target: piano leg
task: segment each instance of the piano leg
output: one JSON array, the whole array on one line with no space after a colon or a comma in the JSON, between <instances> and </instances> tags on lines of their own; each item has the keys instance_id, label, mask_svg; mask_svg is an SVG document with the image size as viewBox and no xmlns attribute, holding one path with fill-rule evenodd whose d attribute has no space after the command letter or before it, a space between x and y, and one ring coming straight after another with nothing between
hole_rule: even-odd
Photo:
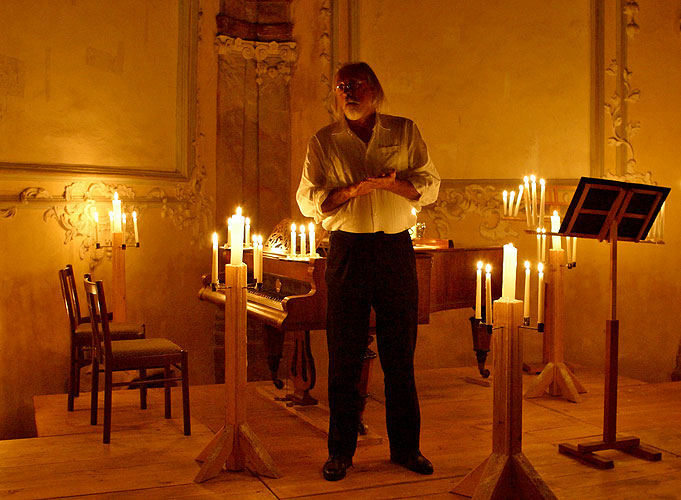
<instances>
[{"instance_id":1,"label":"piano leg","mask_svg":"<svg viewBox=\"0 0 681 500\"><path fill-rule=\"evenodd\" d=\"M267 362L273 383L277 389L282 389L284 385L283 381L278 378L278 372L281 358L282 358L284 338L284 332L272 327L268 325L263 325L265 332L265 339L267 351Z\"/></svg>"},{"instance_id":2,"label":"piano leg","mask_svg":"<svg viewBox=\"0 0 681 500\"><path fill-rule=\"evenodd\" d=\"M360 435L366 435L368 432L368 426L364 423L363 416L367 400L370 394L368 387L370 379L374 360L378 355L368 347L374 340L374 335L369 335L368 338L367 347L364 358L360 382L359 383L359 391L361 399L360 409L359 428L358 430Z\"/></svg>"},{"instance_id":3,"label":"piano leg","mask_svg":"<svg viewBox=\"0 0 681 500\"><path fill-rule=\"evenodd\" d=\"M286 396L287 400L291 401L290 405L316 405L318 401L309 394L309 391L315 387L316 381L316 369L310 345L310 331L293 331L294 343L294 349L291 364L291 374L294 385L294 393Z\"/></svg>"}]
</instances>

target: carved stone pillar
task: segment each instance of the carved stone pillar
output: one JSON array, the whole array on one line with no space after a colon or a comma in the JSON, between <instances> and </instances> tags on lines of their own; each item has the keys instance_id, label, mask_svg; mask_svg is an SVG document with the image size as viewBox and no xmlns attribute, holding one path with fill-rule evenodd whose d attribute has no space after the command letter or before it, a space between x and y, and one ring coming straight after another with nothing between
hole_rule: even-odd
<instances>
[{"instance_id":1,"label":"carved stone pillar","mask_svg":"<svg viewBox=\"0 0 681 500\"><path fill-rule=\"evenodd\" d=\"M220 225L240 204L251 218L252 230L267 236L279 220L290 216L290 115L289 82L296 56L295 42L251 41L220 35L216 41L219 53L217 171L217 220Z\"/></svg>"}]
</instances>

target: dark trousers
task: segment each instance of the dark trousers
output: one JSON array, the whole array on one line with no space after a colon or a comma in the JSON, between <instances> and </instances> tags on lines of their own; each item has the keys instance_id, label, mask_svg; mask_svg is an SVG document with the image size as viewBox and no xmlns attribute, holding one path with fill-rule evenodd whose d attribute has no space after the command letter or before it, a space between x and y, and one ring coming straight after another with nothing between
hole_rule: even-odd
<instances>
[{"instance_id":1,"label":"dark trousers","mask_svg":"<svg viewBox=\"0 0 681 500\"><path fill-rule=\"evenodd\" d=\"M407 231L398 234L368 233L357 234L337 231L331 233L325 280L328 288L327 337L329 356L329 395L330 417L328 445L330 455L353 456L356 449L361 401L358 388L369 332L371 307L376 313L376 338L379 357L385 377L386 423L392 454L404 454L419 451L420 413L414 377L413 363L417 332L418 308L418 286L413 246Z\"/></svg>"}]
</instances>

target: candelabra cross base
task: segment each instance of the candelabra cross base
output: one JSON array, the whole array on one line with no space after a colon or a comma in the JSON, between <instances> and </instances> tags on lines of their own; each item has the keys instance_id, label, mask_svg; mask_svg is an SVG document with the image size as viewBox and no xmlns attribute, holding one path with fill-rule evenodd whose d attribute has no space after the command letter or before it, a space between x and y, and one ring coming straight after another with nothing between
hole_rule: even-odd
<instances>
[{"instance_id":1,"label":"candelabra cross base","mask_svg":"<svg viewBox=\"0 0 681 500\"><path fill-rule=\"evenodd\" d=\"M581 402L580 394L587 392L567 365L563 362L548 362L544 368L534 381L529 386L524 395L525 398L533 398L540 397L546 392L553 396L561 396L569 401L578 403Z\"/></svg>"},{"instance_id":2,"label":"candelabra cross base","mask_svg":"<svg viewBox=\"0 0 681 500\"><path fill-rule=\"evenodd\" d=\"M635 437L621 437L610 441L602 440L575 445L567 443L559 444L559 453L572 457L586 464L594 466L599 469L610 469L614 467L614 463L612 459L604 458L593 452L612 449L629 454L638 458L650 461L661 461L661 453L657 450L649 446L640 443L640 439Z\"/></svg>"}]
</instances>

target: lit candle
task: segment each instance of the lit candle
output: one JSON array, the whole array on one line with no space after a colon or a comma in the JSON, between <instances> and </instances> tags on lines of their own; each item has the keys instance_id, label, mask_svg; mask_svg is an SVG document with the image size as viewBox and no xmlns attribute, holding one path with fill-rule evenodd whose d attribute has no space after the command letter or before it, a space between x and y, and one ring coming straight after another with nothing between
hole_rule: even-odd
<instances>
[{"instance_id":1,"label":"lit candle","mask_svg":"<svg viewBox=\"0 0 681 500\"><path fill-rule=\"evenodd\" d=\"M315 228L314 223L310 222L308 228L309 226L310 253L310 257L315 258L316 258L317 254L316 253L316 241Z\"/></svg>"},{"instance_id":2,"label":"lit candle","mask_svg":"<svg viewBox=\"0 0 681 500\"><path fill-rule=\"evenodd\" d=\"M554 210L551 219L551 233L559 233L561 224L560 217L558 211ZM561 242L561 236L552 236L552 249L562 249Z\"/></svg>"},{"instance_id":3,"label":"lit candle","mask_svg":"<svg viewBox=\"0 0 681 500\"><path fill-rule=\"evenodd\" d=\"M543 264L538 262L538 319L538 323L544 323L544 281Z\"/></svg>"},{"instance_id":4,"label":"lit candle","mask_svg":"<svg viewBox=\"0 0 681 500\"><path fill-rule=\"evenodd\" d=\"M125 213L122 213L121 218L121 232L123 235L123 244L125 244L126 238L126 224L127 220L126 215Z\"/></svg>"},{"instance_id":5,"label":"lit candle","mask_svg":"<svg viewBox=\"0 0 681 500\"><path fill-rule=\"evenodd\" d=\"M417 213L416 209L412 207L411 212L411 213L414 218L414 222L413 226L410 227L409 232L412 239L416 238L416 229L417 217Z\"/></svg>"},{"instance_id":6,"label":"lit candle","mask_svg":"<svg viewBox=\"0 0 681 500\"><path fill-rule=\"evenodd\" d=\"M571 267L572 261L572 250L571 237L567 236L566 239L566 254L568 267Z\"/></svg>"},{"instance_id":7,"label":"lit candle","mask_svg":"<svg viewBox=\"0 0 681 500\"><path fill-rule=\"evenodd\" d=\"M118 233L122 232L121 229L121 201L119 200L118 193L114 192L114 197L112 201L113 211L113 218L112 233Z\"/></svg>"},{"instance_id":8,"label":"lit candle","mask_svg":"<svg viewBox=\"0 0 681 500\"><path fill-rule=\"evenodd\" d=\"M530 318L530 264L529 260L524 262L525 270L524 298L523 310L523 314L524 318Z\"/></svg>"},{"instance_id":9,"label":"lit candle","mask_svg":"<svg viewBox=\"0 0 681 500\"><path fill-rule=\"evenodd\" d=\"M546 262L546 253L547 249L546 240L546 228L542 228L542 256L541 260L542 262Z\"/></svg>"},{"instance_id":10,"label":"lit candle","mask_svg":"<svg viewBox=\"0 0 681 500\"><path fill-rule=\"evenodd\" d=\"M522 184L520 186L519 184L518 196L513 216L517 216L519 212L519 208L523 197L524 188Z\"/></svg>"},{"instance_id":11,"label":"lit candle","mask_svg":"<svg viewBox=\"0 0 681 500\"><path fill-rule=\"evenodd\" d=\"M511 242L503 246L503 258L502 281L502 298L510 301L515 299L516 280L517 262L517 250Z\"/></svg>"},{"instance_id":12,"label":"lit candle","mask_svg":"<svg viewBox=\"0 0 681 500\"><path fill-rule=\"evenodd\" d=\"M291 257L295 257L296 253L296 227L295 223L291 225L291 238L290 251L290 255Z\"/></svg>"},{"instance_id":13,"label":"lit candle","mask_svg":"<svg viewBox=\"0 0 681 500\"><path fill-rule=\"evenodd\" d=\"M539 226L544 227L545 223L544 217L545 217L545 179L540 179L540 194L539 217Z\"/></svg>"},{"instance_id":14,"label":"lit candle","mask_svg":"<svg viewBox=\"0 0 681 500\"><path fill-rule=\"evenodd\" d=\"M531 194L532 209L531 213L532 219L532 224L534 224L537 216L537 200L536 181L536 177L533 173L530 177L532 193Z\"/></svg>"},{"instance_id":15,"label":"lit candle","mask_svg":"<svg viewBox=\"0 0 681 500\"><path fill-rule=\"evenodd\" d=\"M258 239L256 235L254 235L252 240L253 248L253 276L255 281L259 283L259 271L260 261L259 256Z\"/></svg>"},{"instance_id":16,"label":"lit candle","mask_svg":"<svg viewBox=\"0 0 681 500\"><path fill-rule=\"evenodd\" d=\"M216 231L212 235L212 275L211 284L218 284L218 235Z\"/></svg>"},{"instance_id":17,"label":"lit candle","mask_svg":"<svg viewBox=\"0 0 681 500\"><path fill-rule=\"evenodd\" d=\"M475 308L475 319L482 319L481 313L482 291L482 281L481 279L483 262L479 260L477 264L476 277L476 285Z\"/></svg>"},{"instance_id":18,"label":"lit candle","mask_svg":"<svg viewBox=\"0 0 681 500\"><path fill-rule=\"evenodd\" d=\"M511 190L509 198L508 213L509 216L514 216L514 207L515 191Z\"/></svg>"},{"instance_id":19,"label":"lit candle","mask_svg":"<svg viewBox=\"0 0 681 500\"><path fill-rule=\"evenodd\" d=\"M506 216L508 215L508 191L504 190L502 194L503 204L503 215Z\"/></svg>"},{"instance_id":20,"label":"lit candle","mask_svg":"<svg viewBox=\"0 0 681 500\"><path fill-rule=\"evenodd\" d=\"M486 294L486 316L485 323L492 326L492 307L491 284L491 265L487 264L485 268L486 274L485 276L486 280L485 290Z\"/></svg>"},{"instance_id":21,"label":"lit candle","mask_svg":"<svg viewBox=\"0 0 681 500\"><path fill-rule=\"evenodd\" d=\"M246 216L245 221L245 236L244 241L247 246L250 242L250 218Z\"/></svg>"},{"instance_id":22,"label":"lit candle","mask_svg":"<svg viewBox=\"0 0 681 500\"><path fill-rule=\"evenodd\" d=\"M133 210L132 214L133 218L133 227L134 231L135 243L137 246L139 243L139 237L137 221L137 212Z\"/></svg>"},{"instance_id":23,"label":"lit candle","mask_svg":"<svg viewBox=\"0 0 681 500\"><path fill-rule=\"evenodd\" d=\"M537 235L536 236L537 256L537 260L538 262L542 261L542 257L541 238L541 230L538 226L536 230Z\"/></svg>"},{"instance_id":24,"label":"lit candle","mask_svg":"<svg viewBox=\"0 0 681 500\"><path fill-rule=\"evenodd\" d=\"M531 213L530 202L529 179L526 175L524 178L524 198L525 204L526 218L527 228L532 226L530 218Z\"/></svg>"},{"instance_id":25,"label":"lit candle","mask_svg":"<svg viewBox=\"0 0 681 500\"><path fill-rule=\"evenodd\" d=\"M305 256L307 252L306 251L306 237L305 228L304 224L300 224L300 252L301 256Z\"/></svg>"},{"instance_id":26,"label":"lit candle","mask_svg":"<svg viewBox=\"0 0 681 500\"><path fill-rule=\"evenodd\" d=\"M576 264L576 259L577 241L577 237L573 237L572 240L572 246L573 244L572 251L572 263L574 267Z\"/></svg>"},{"instance_id":27,"label":"lit candle","mask_svg":"<svg viewBox=\"0 0 681 500\"><path fill-rule=\"evenodd\" d=\"M242 215L241 208L237 206L236 214L231 216L232 222L231 227L232 225L231 238L232 238L231 245L230 264L235 265L240 265L243 261L243 249L244 227L244 218Z\"/></svg>"},{"instance_id":28,"label":"lit candle","mask_svg":"<svg viewBox=\"0 0 681 500\"><path fill-rule=\"evenodd\" d=\"M93 217L95 224L95 244L98 245L99 243L98 227L99 223L99 219L97 210L95 209L93 213Z\"/></svg>"},{"instance_id":29,"label":"lit candle","mask_svg":"<svg viewBox=\"0 0 681 500\"><path fill-rule=\"evenodd\" d=\"M263 282L263 248L262 237L260 234L258 237L258 259L259 265L258 278L258 282Z\"/></svg>"},{"instance_id":30,"label":"lit candle","mask_svg":"<svg viewBox=\"0 0 681 500\"><path fill-rule=\"evenodd\" d=\"M227 237L227 244L230 248L231 247L232 243L232 219L230 216L227 220L227 226L228 230Z\"/></svg>"}]
</instances>

